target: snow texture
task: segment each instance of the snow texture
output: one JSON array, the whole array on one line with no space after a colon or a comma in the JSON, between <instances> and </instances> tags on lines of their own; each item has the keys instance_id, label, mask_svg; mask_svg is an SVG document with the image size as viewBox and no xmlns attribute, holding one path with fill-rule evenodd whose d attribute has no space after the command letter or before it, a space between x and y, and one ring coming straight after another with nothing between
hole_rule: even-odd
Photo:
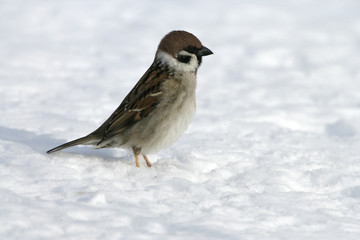
<instances>
[{"instance_id":1,"label":"snow texture","mask_svg":"<svg viewBox=\"0 0 360 240\"><path fill-rule=\"evenodd\" d=\"M195 239L199 240L218 239L343 239L352 240L360 238L360 0L331 1L323 0L189 1L71 0L0 0L0 239ZM205 58L198 74L197 113L186 133L170 148L149 156L154 166L148 169L143 161L140 169L136 169L131 152L120 149L93 150L87 147L76 147L51 155L45 153L48 149L91 132L110 115L152 62L157 45L164 35L175 28L193 32L215 54Z\"/></svg>"}]
</instances>

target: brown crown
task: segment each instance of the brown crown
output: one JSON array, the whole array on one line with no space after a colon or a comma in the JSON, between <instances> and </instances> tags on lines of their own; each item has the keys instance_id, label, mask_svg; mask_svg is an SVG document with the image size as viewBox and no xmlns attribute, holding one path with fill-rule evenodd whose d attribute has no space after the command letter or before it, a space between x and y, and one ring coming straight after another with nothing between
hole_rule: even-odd
<instances>
[{"instance_id":1,"label":"brown crown","mask_svg":"<svg viewBox=\"0 0 360 240\"><path fill-rule=\"evenodd\" d=\"M192 34L188 32L184 31L173 31L169 33L161 40L161 41L158 47L158 51L161 50L168 53L173 56L175 57L178 52L183 49L190 46L201 48L202 44L198 38Z\"/></svg>"}]
</instances>

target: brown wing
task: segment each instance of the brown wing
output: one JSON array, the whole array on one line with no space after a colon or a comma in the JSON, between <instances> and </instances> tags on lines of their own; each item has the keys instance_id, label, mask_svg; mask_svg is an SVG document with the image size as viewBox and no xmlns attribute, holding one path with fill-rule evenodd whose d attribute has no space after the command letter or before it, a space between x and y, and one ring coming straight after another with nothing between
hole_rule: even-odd
<instances>
[{"instance_id":1,"label":"brown wing","mask_svg":"<svg viewBox=\"0 0 360 240\"><path fill-rule=\"evenodd\" d=\"M120 105L114 112L93 134L102 136L102 140L97 145L117 134L121 134L125 130L148 115L158 104L158 100L162 94L160 87L161 83L169 77L169 74L167 70L161 68L154 63L146 72L134 87L125 98Z\"/></svg>"}]
</instances>

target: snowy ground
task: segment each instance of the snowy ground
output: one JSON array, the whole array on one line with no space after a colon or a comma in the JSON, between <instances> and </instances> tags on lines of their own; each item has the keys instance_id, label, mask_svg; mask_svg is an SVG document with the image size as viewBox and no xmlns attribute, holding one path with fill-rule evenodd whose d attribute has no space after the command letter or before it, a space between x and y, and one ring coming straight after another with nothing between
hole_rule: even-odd
<instances>
[{"instance_id":1,"label":"snowy ground","mask_svg":"<svg viewBox=\"0 0 360 240\"><path fill-rule=\"evenodd\" d=\"M279 1L168 1L66 0L62 1L36 0L0 0L0 239L277 239L360 239L360 4L359 0L337 1ZM135 168L131 153L120 149L96 150L78 146L50 156L45 151L67 141L87 134L103 122L113 111L151 63L158 43L165 34L174 29L184 29L197 35L215 54L205 58L198 74L198 107L196 117L187 131L171 148L149 156L154 166L148 169L143 162L140 169Z\"/></svg>"}]
</instances>

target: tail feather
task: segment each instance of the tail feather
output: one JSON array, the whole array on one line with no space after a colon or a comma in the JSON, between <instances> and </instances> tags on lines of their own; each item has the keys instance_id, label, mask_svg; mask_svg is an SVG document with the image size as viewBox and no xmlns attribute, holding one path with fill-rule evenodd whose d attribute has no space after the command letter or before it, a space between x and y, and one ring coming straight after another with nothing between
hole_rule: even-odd
<instances>
[{"instance_id":1,"label":"tail feather","mask_svg":"<svg viewBox=\"0 0 360 240\"><path fill-rule=\"evenodd\" d=\"M67 148L82 144L88 144L93 141L96 140L96 137L89 135L84 137L83 137L66 143L56 147L52 149L47 151L48 154Z\"/></svg>"}]
</instances>

